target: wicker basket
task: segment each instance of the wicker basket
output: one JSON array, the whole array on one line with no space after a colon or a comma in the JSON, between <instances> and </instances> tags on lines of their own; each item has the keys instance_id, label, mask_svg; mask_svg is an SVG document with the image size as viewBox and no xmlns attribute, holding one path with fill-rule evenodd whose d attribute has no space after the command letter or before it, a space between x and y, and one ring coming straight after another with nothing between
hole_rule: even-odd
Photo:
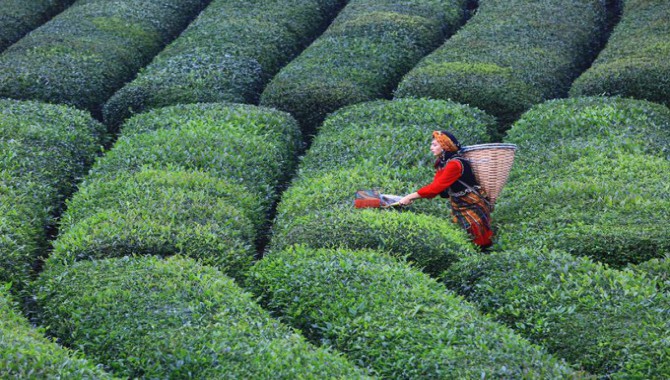
<instances>
[{"instance_id":1,"label":"wicker basket","mask_svg":"<svg viewBox=\"0 0 670 380\"><path fill-rule=\"evenodd\" d=\"M517 147L513 144L496 143L485 144L466 146L462 148L462 154L470 163L476 178L480 185L488 194L491 204L494 205L506 182L513 163Z\"/></svg>"}]
</instances>

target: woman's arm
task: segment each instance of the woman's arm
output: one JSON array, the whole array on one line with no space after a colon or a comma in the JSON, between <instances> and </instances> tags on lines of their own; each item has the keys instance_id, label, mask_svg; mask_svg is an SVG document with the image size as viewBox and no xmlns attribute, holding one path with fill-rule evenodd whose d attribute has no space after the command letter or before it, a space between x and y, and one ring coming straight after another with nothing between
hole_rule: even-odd
<instances>
[{"instance_id":1,"label":"woman's arm","mask_svg":"<svg viewBox=\"0 0 670 380\"><path fill-rule=\"evenodd\" d=\"M432 183L423 187L417 191L403 197L398 203L405 205L411 204L415 199L422 198L433 198L447 189L461 177L463 169L462 163L459 160L455 159L448 162L444 168L436 172L434 179Z\"/></svg>"}]
</instances>

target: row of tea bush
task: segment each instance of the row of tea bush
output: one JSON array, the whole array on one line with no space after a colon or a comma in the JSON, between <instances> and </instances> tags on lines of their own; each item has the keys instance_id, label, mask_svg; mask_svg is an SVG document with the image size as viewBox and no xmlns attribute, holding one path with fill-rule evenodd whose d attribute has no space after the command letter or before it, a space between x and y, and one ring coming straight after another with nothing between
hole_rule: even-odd
<instances>
[{"instance_id":1,"label":"row of tea bush","mask_svg":"<svg viewBox=\"0 0 670 380\"><path fill-rule=\"evenodd\" d=\"M606 46L591 67L574 82L570 91L570 96L601 95L617 95L652 101L670 106L670 62L668 58L670 54L670 3L662 1L624 0L623 13Z\"/></svg>"},{"instance_id":2,"label":"row of tea bush","mask_svg":"<svg viewBox=\"0 0 670 380\"><path fill-rule=\"evenodd\" d=\"M449 35L465 21L465 0L422 0L400 3L387 0L371 2L366 0L351 0L324 33L298 57L292 61L275 76L261 95L261 105L274 107L292 113L307 134L312 133L327 114L346 105L381 98L388 98L400 78L415 65L418 60L440 44Z\"/></svg>"},{"instance_id":3,"label":"row of tea bush","mask_svg":"<svg viewBox=\"0 0 670 380\"><path fill-rule=\"evenodd\" d=\"M21 314L18 305L13 302L7 288L0 287L0 378L7 379L44 379L48 378L71 379L106 379L113 378L80 355L62 347L45 337L42 330L33 328Z\"/></svg>"},{"instance_id":4,"label":"row of tea bush","mask_svg":"<svg viewBox=\"0 0 670 380\"><path fill-rule=\"evenodd\" d=\"M156 109L129 119L114 147L97 161L73 198L68 201L68 208L62 219L60 235L54 243L54 250L48 261L67 263L86 258L105 258L136 254L153 254L163 256L179 253L197 258L204 263L213 265L233 276L242 276L256 255L256 244L281 184L292 170L300 143L300 133L295 120L283 112L251 106L210 103L178 106Z\"/></svg>"},{"instance_id":5,"label":"row of tea bush","mask_svg":"<svg viewBox=\"0 0 670 380\"><path fill-rule=\"evenodd\" d=\"M2 51L32 30L41 25L71 4L76 0L4 0L0 5L0 52Z\"/></svg>"},{"instance_id":6,"label":"row of tea bush","mask_svg":"<svg viewBox=\"0 0 670 380\"><path fill-rule=\"evenodd\" d=\"M103 111L105 123L114 128L130 115L154 108L174 105L178 103L216 102L257 103L262 89L272 76L322 31L342 5L342 0L274 0L270 1L226 0L213 0L182 34L155 58L149 66L143 69L135 80L118 91L105 105Z\"/></svg>"},{"instance_id":7,"label":"row of tea bush","mask_svg":"<svg viewBox=\"0 0 670 380\"><path fill-rule=\"evenodd\" d=\"M150 255L96 260L84 260L65 267L48 263L34 286L41 324L62 343L82 351L89 358L104 364L111 373L122 378L280 379L315 378L365 379L364 373L338 354L324 348L315 348L293 330L272 317L232 280L213 267L201 264L190 258L175 256L165 259Z\"/></svg>"},{"instance_id":8,"label":"row of tea bush","mask_svg":"<svg viewBox=\"0 0 670 380\"><path fill-rule=\"evenodd\" d=\"M476 13L466 25L434 52L426 57L405 76L395 92L395 97L426 97L451 100L477 107L498 118L503 128L518 118L522 112L545 100L566 95L572 82L589 64L603 44L607 22L607 11L603 2L596 0L555 0L538 2L530 0L489 0L480 2Z\"/></svg>"},{"instance_id":9,"label":"row of tea bush","mask_svg":"<svg viewBox=\"0 0 670 380\"><path fill-rule=\"evenodd\" d=\"M140 2L132 0L80 0L0 54L0 96L21 99L39 100L52 103L71 105L92 112L96 117L100 116L103 103L128 80L186 26L206 4L209 0L149 0Z\"/></svg>"},{"instance_id":10,"label":"row of tea bush","mask_svg":"<svg viewBox=\"0 0 670 380\"><path fill-rule=\"evenodd\" d=\"M630 263L639 263L670 252L670 228L667 223L670 218L670 199L666 174L670 172L670 110L665 106L639 100L612 98L577 98L549 101L530 110L509 130L505 141L518 144L519 150L503 196L497 207L494 218L500 226L500 236L507 248L544 246L551 249L561 249L578 256L587 256L616 267L622 267Z\"/></svg>"},{"instance_id":11,"label":"row of tea bush","mask_svg":"<svg viewBox=\"0 0 670 380\"><path fill-rule=\"evenodd\" d=\"M382 378L396 379L430 378L573 378L577 375L565 363L550 356L542 349L530 344L507 328L494 322L458 297L445 291L443 286L416 268L380 252L368 250L330 249L315 249L303 247L295 247L267 255L254 266L248 278L248 285L266 307L280 315L315 343L336 348L359 366Z\"/></svg>"},{"instance_id":12,"label":"row of tea bush","mask_svg":"<svg viewBox=\"0 0 670 380\"><path fill-rule=\"evenodd\" d=\"M447 285L478 305L481 311L508 325L533 342L547 348L551 352L601 378L667 379L670 374L670 363L667 356L670 349L670 320L668 316L670 301L668 294L661 291L653 279L645 279L629 270L623 271L613 269L585 258L558 251L545 252L536 248L512 250L488 255L468 257L453 265L441 276Z\"/></svg>"},{"instance_id":13,"label":"row of tea bush","mask_svg":"<svg viewBox=\"0 0 670 380\"><path fill-rule=\"evenodd\" d=\"M30 101L0 100L0 195L0 283L12 282L14 292L22 289L29 280L34 266L47 247L46 240L55 223L53 218L61 213L65 199L75 191L75 185L95 159L105 141L105 127L84 112L64 106L50 105Z\"/></svg>"}]
</instances>

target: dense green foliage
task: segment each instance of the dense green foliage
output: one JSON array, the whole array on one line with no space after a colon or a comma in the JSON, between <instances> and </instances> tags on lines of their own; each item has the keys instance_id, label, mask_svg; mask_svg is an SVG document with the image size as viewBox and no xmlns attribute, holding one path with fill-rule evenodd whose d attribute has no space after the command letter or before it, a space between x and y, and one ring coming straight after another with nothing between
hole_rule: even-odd
<instances>
[{"instance_id":1,"label":"dense green foliage","mask_svg":"<svg viewBox=\"0 0 670 380\"><path fill-rule=\"evenodd\" d=\"M81 192L77 193L68 206L59 237L55 243L53 252L47 261L71 263L76 260L115 257L136 254L166 256L181 254L189 256L216 267L233 276L245 273L251 263L255 253L254 243L257 230L251 220L240 207L236 207L236 196L243 193L241 186L232 186L201 173L147 170L133 174L120 173L111 181L94 181L84 184ZM263 218L256 213L256 220Z\"/></svg>"},{"instance_id":2,"label":"dense green foliage","mask_svg":"<svg viewBox=\"0 0 670 380\"><path fill-rule=\"evenodd\" d=\"M476 13L468 23L438 49L424 59L404 77L396 92L396 97L427 97L452 100L477 107L497 117L504 126L518 118L521 113L532 106L545 100L566 95L572 81L588 66L602 44L607 20L604 2L596 0L554 0L544 1L522 0L482 0Z\"/></svg>"},{"instance_id":3,"label":"dense green foliage","mask_svg":"<svg viewBox=\"0 0 670 380\"><path fill-rule=\"evenodd\" d=\"M74 106L91 111L96 116L100 114L103 103L157 53L162 47L179 33L209 0L148 0L144 1L126 0L80 0L66 10L7 49L0 57L0 96L22 99L32 99Z\"/></svg>"},{"instance_id":4,"label":"dense green foliage","mask_svg":"<svg viewBox=\"0 0 670 380\"><path fill-rule=\"evenodd\" d=\"M519 151L506 188L493 216L500 226L500 237L508 247L532 247L543 246L562 249L579 256L583 255L619 267L661 256L670 251L670 228L667 222L670 218L670 196L667 179L670 167L670 110L663 106L643 101L609 98L580 98L548 102L529 111L510 129L506 141L519 145Z\"/></svg>"},{"instance_id":5,"label":"dense green foliage","mask_svg":"<svg viewBox=\"0 0 670 380\"><path fill-rule=\"evenodd\" d=\"M105 105L104 114L106 124L116 126L130 115L148 109L180 103L215 102L227 101L241 103L257 103L264 84L292 58L331 20L343 1L339 0L320 1L316 0L214 0L186 30L145 68L136 79L114 95Z\"/></svg>"},{"instance_id":6,"label":"dense green foliage","mask_svg":"<svg viewBox=\"0 0 670 380\"><path fill-rule=\"evenodd\" d=\"M351 0L322 36L273 78L261 97L261 104L270 106L290 112L298 120L305 133L312 133L329 113L344 106L380 98L388 98L401 76L411 69L421 57L437 46L464 21L464 0L416 0L399 4L394 1Z\"/></svg>"},{"instance_id":7,"label":"dense green foliage","mask_svg":"<svg viewBox=\"0 0 670 380\"><path fill-rule=\"evenodd\" d=\"M28 101L0 100L0 198L0 282L12 282L17 288L22 288L28 280L33 265L46 246L47 230L53 226L53 216L59 214L65 198L74 191L76 182L81 178L98 153L103 142L105 127L83 112L68 107L44 104Z\"/></svg>"},{"instance_id":8,"label":"dense green foliage","mask_svg":"<svg viewBox=\"0 0 670 380\"><path fill-rule=\"evenodd\" d=\"M445 283L477 304L486 313L514 328L532 341L545 347L550 351L600 377L634 379L667 379L670 375L670 363L667 356L670 351L670 320L668 316L670 301L666 294L657 291L653 283L645 280L629 271L618 271L582 258L559 252L539 252L535 250L515 250L506 252L468 258L452 266L443 276Z\"/></svg>"},{"instance_id":9,"label":"dense green foliage","mask_svg":"<svg viewBox=\"0 0 670 380\"><path fill-rule=\"evenodd\" d=\"M445 291L442 286L419 271L384 254L373 251L319 250L297 247L266 257L255 265L249 277L250 287L267 307L277 312L290 324L299 329L311 340L340 350L358 365L383 378L555 378L568 377L571 373L569 369L505 328L480 315L475 308Z\"/></svg>"},{"instance_id":10,"label":"dense green foliage","mask_svg":"<svg viewBox=\"0 0 670 380\"><path fill-rule=\"evenodd\" d=\"M363 378L361 372L337 355L324 349L316 349L289 328L275 320L232 281L214 268L200 265L189 259L174 256L166 261L153 257L126 258L79 262L67 268L47 266L36 283L37 299L44 325L66 345L80 348L88 357L98 360L114 373L125 378L269 379L323 378Z\"/></svg>"},{"instance_id":11,"label":"dense green foliage","mask_svg":"<svg viewBox=\"0 0 670 380\"><path fill-rule=\"evenodd\" d=\"M656 281L658 289L670 294L670 255L667 255L662 258L655 258L639 264L634 265L630 265L630 268L638 273L645 276L651 280Z\"/></svg>"},{"instance_id":12,"label":"dense green foliage","mask_svg":"<svg viewBox=\"0 0 670 380\"><path fill-rule=\"evenodd\" d=\"M189 170L201 170L219 179L244 186L247 191L261 198L262 205L267 211L276 197L277 189L288 177L296 162L296 155L301 142L300 132L294 119L286 113L266 108L247 105L209 103L204 104L180 105L152 110L129 119L124 125L121 136L115 145L96 165L89 178L113 177L115 172L135 171L147 166L158 168L174 167Z\"/></svg>"},{"instance_id":13,"label":"dense green foliage","mask_svg":"<svg viewBox=\"0 0 670 380\"><path fill-rule=\"evenodd\" d=\"M379 188L385 194L404 194L414 191L431 180L433 173L431 154L428 149L433 129L438 128L448 129L461 139L464 145L488 141L487 130L495 124L492 118L477 110L445 101L404 99L396 101L379 101L351 106L337 111L327 119L304 158L297 177L284 194L278 208L269 250L280 250L297 242L313 247L375 248L408 258L431 273L437 274L461 255L474 252L467 237L459 227L452 223L447 202L418 202L407 211L354 209L352 203L355 190Z\"/></svg>"},{"instance_id":14,"label":"dense green foliage","mask_svg":"<svg viewBox=\"0 0 670 380\"><path fill-rule=\"evenodd\" d=\"M591 67L574 82L570 91L570 96L599 95L618 95L652 101L670 106L670 29L670 2L664 1L632 0L623 0L624 7L620 22L616 26L605 47Z\"/></svg>"},{"instance_id":15,"label":"dense green foliage","mask_svg":"<svg viewBox=\"0 0 670 380\"><path fill-rule=\"evenodd\" d=\"M0 4L0 51L5 49L30 31L39 26L74 2L76 0L3 0Z\"/></svg>"},{"instance_id":16,"label":"dense green foliage","mask_svg":"<svg viewBox=\"0 0 670 380\"><path fill-rule=\"evenodd\" d=\"M0 378L7 379L70 379L74 380L85 379L107 379L111 377L82 358L66 349L47 339L43 335L42 330L31 328L27 320L21 316L15 304L13 304L5 288L0 288Z\"/></svg>"}]
</instances>

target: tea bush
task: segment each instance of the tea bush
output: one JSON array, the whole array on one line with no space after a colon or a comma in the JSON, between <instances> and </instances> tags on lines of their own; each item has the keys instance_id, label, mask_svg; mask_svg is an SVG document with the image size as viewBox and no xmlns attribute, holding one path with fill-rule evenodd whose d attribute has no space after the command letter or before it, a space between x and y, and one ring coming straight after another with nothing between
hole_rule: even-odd
<instances>
[{"instance_id":1,"label":"tea bush","mask_svg":"<svg viewBox=\"0 0 670 380\"><path fill-rule=\"evenodd\" d=\"M0 57L0 96L22 99L31 99L74 106L91 111L96 117L100 117L103 103L157 53L168 42L185 27L188 22L203 8L208 0L149 0L140 2L132 0L88 0L79 1L7 49Z\"/></svg>"},{"instance_id":2,"label":"tea bush","mask_svg":"<svg viewBox=\"0 0 670 380\"><path fill-rule=\"evenodd\" d=\"M515 120L528 108L547 99L566 96L573 80L587 67L602 45L607 22L607 12L603 1L594 0L584 1L580 0L564 1L494 0L480 2L477 12L466 25L434 52L426 57L403 78L395 93L395 97L426 97L452 100L477 107L497 117L503 128Z\"/></svg>"},{"instance_id":3,"label":"tea bush","mask_svg":"<svg viewBox=\"0 0 670 380\"><path fill-rule=\"evenodd\" d=\"M52 223L49 206L41 204L39 200L47 198L51 195L50 190L34 182L27 181L25 177L21 179L21 187L18 191L11 183L12 179L6 171L0 171L0 281L11 283L13 294L18 294L30 280L33 269L33 265L46 248L46 226Z\"/></svg>"},{"instance_id":4,"label":"tea bush","mask_svg":"<svg viewBox=\"0 0 670 380\"><path fill-rule=\"evenodd\" d=\"M37 180L53 188L55 193L53 199L44 200L45 206L56 207L74 191L76 184L100 152L102 144L107 140L104 126L91 118L89 114L69 107L46 104L30 101L20 101L5 99L0 99L0 161L2 169L12 171L18 178L29 172Z\"/></svg>"},{"instance_id":5,"label":"tea bush","mask_svg":"<svg viewBox=\"0 0 670 380\"><path fill-rule=\"evenodd\" d=\"M403 194L411 191L411 183L394 178L391 170L373 171L369 168L335 171L324 176L298 180L285 192L279 205L268 252L276 252L294 244L302 244L315 248L347 247L353 249L372 248L410 260L430 274L436 275L461 257L475 252L464 232L452 222L446 202L435 202L429 215L421 214L420 209L416 212L378 209L362 210L353 208L353 193L360 188L370 188L382 183L384 191ZM418 208L429 209L431 205L417 203Z\"/></svg>"},{"instance_id":6,"label":"tea bush","mask_svg":"<svg viewBox=\"0 0 670 380\"><path fill-rule=\"evenodd\" d=\"M4 0L0 6L0 51L5 49L35 28L39 26L74 2L76 0L33 0L29 1L21 0Z\"/></svg>"},{"instance_id":7,"label":"tea bush","mask_svg":"<svg viewBox=\"0 0 670 380\"><path fill-rule=\"evenodd\" d=\"M670 106L670 63L667 59L670 55L670 25L667 21L670 17L670 3L659 1L653 2L641 0L625 0L622 17L609 39L607 45L590 68L573 83L570 92L570 96L601 95L617 95L648 100Z\"/></svg>"},{"instance_id":8,"label":"tea bush","mask_svg":"<svg viewBox=\"0 0 670 380\"><path fill-rule=\"evenodd\" d=\"M352 168L361 164L377 167L392 167L396 172L415 171L417 167L424 167L426 172L420 171L422 176L432 172L433 158L429 151L432 130L450 130L459 140L463 146L490 142L487 132L493 132L496 126L494 118L477 109L452 102L437 100L400 99L392 101L382 100L346 107L335 112L327 118L302 161L300 169L302 175L316 171Z\"/></svg>"},{"instance_id":9,"label":"tea bush","mask_svg":"<svg viewBox=\"0 0 670 380\"><path fill-rule=\"evenodd\" d=\"M664 106L637 100L599 98L582 98L547 102L530 110L510 129L506 141L519 145L519 152L503 197L497 207L493 218L500 226L500 239L510 248L543 246L565 250L578 256L584 255L617 267L661 257L670 250L669 230L666 222L670 216L670 199L665 178L670 170L670 111Z\"/></svg>"},{"instance_id":10,"label":"tea bush","mask_svg":"<svg viewBox=\"0 0 670 380\"><path fill-rule=\"evenodd\" d=\"M217 102L257 103L263 87L274 74L291 59L334 17L334 13L342 6L343 0L320 1L314 0L230 1L214 0L178 38L156 57L152 63L132 82L116 93L104 106L105 124L116 126L130 115L152 108L174 105L180 103Z\"/></svg>"},{"instance_id":11,"label":"tea bush","mask_svg":"<svg viewBox=\"0 0 670 380\"><path fill-rule=\"evenodd\" d=\"M662 258L655 258L639 264L628 266L634 271L639 274L643 275L656 282L659 289L667 293L670 292L670 255L667 255Z\"/></svg>"},{"instance_id":12,"label":"tea bush","mask_svg":"<svg viewBox=\"0 0 670 380\"><path fill-rule=\"evenodd\" d=\"M0 378L7 379L37 379L41 378L76 379L110 379L113 378L79 355L63 348L44 337L42 329L33 329L26 319L18 312L17 306L12 302L6 288L0 288Z\"/></svg>"},{"instance_id":13,"label":"tea bush","mask_svg":"<svg viewBox=\"0 0 670 380\"><path fill-rule=\"evenodd\" d=\"M328 114L344 106L380 98L388 98L402 75L413 67L420 58L437 46L464 21L464 1L424 0L401 3L386 0L380 1L352 0L342 11L322 36L275 76L261 95L261 104L288 111L297 119L305 133L312 133Z\"/></svg>"},{"instance_id":14,"label":"tea bush","mask_svg":"<svg viewBox=\"0 0 670 380\"><path fill-rule=\"evenodd\" d=\"M668 314L670 303L667 296L657 291L653 283L645 280L629 271L614 270L583 257L578 258L563 252L548 252L526 249L470 257L455 264L442 276L447 285L478 305L481 310L517 330L522 335L557 355L601 378L631 378L662 379L670 376L670 365L667 358L670 347L670 320Z\"/></svg>"},{"instance_id":15,"label":"tea bush","mask_svg":"<svg viewBox=\"0 0 670 380\"><path fill-rule=\"evenodd\" d=\"M86 184L69 205L59 237L54 243L54 250L47 262L58 262L71 263L77 260L106 258L137 254L164 256L182 254L212 265L233 276L241 276L250 266L255 253L254 245L257 229L241 208L236 207L235 194L244 190L239 186L231 186L205 175L174 171L170 172L150 170L138 172L134 175L121 174L112 181Z\"/></svg>"},{"instance_id":16,"label":"tea bush","mask_svg":"<svg viewBox=\"0 0 670 380\"><path fill-rule=\"evenodd\" d=\"M151 257L126 258L79 262L69 267L47 266L36 283L37 301L41 309L42 324L48 327L48 331L69 346L77 347L89 357L101 362L114 374L124 378L223 378L230 379L363 378L363 373L336 353L309 345L301 336L269 315L229 278L213 268L200 265L187 258L175 257L165 260Z\"/></svg>"},{"instance_id":17,"label":"tea bush","mask_svg":"<svg viewBox=\"0 0 670 380\"><path fill-rule=\"evenodd\" d=\"M346 107L337 111L327 119L303 159L298 175L284 194L278 206L269 251L279 250L296 243L317 247L375 248L408 258L431 273L438 273L461 255L474 252L466 236L460 228L452 223L450 211L446 201L419 201L403 212L392 210L357 210L353 208L353 195L356 190L376 188L387 194L406 194L431 181L433 175L432 160L428 147L433 129L448 129L458 136L464 145L488 141L487 129L495 124L493 118L473 108L444 101L407 99L394 101L378 101Z\"/></svg>"},{"instance_id":18,"label":"tea bush","mask_svg":"<svg viewBox=\"0 0 670 380\"><path fill-rule=\"evenodd\" d=\"M65 199L74 191L76 185L95 158L105 138L103 125L95 121L87 113L67 107L27 101L6 100L0 100L0 195L0 273L0 282L12 282L15 291L21 289L28 280L34 264L46 247L46 238L54 223L53 218L60 213Z\"/></svg>"},{"instance_id":19,"label":"tea bush","mask_svg":"<svg viewBox=\"0 0 670 380\"><path fill-rule=\"evenodd\" d=\"M244 187L246 191L261 198L262 206L267 211L275 200L278 188L286 181L296 162L296 153L301 143L300 132L294 119L286 113L262 107L212 103L206 104L180 105L153 110L133 117L124 124L121 136L115 145L95 166L89 178L112 177L118 172L136 171L145 166L157 168L178 167L187 170L201 170L215 177Z\"/></svg>"},{"instance_id":20,"label":"tea bush","mask_svg":"<svg viewBox=\"0 0 670 380\"><path fill-rule=\"evenodd\" d=\"M279 314L291 325L301 330L311 341L335 348L344 353L356 364L383 378L559 378L574 375L569 368L505 328L480 315L475 308L449 293L439 284L414 268L376 251L316 250L303 247L294 247L257 261L248 279L250 288L269 309Z\"/></svg>"}]
</instances>

